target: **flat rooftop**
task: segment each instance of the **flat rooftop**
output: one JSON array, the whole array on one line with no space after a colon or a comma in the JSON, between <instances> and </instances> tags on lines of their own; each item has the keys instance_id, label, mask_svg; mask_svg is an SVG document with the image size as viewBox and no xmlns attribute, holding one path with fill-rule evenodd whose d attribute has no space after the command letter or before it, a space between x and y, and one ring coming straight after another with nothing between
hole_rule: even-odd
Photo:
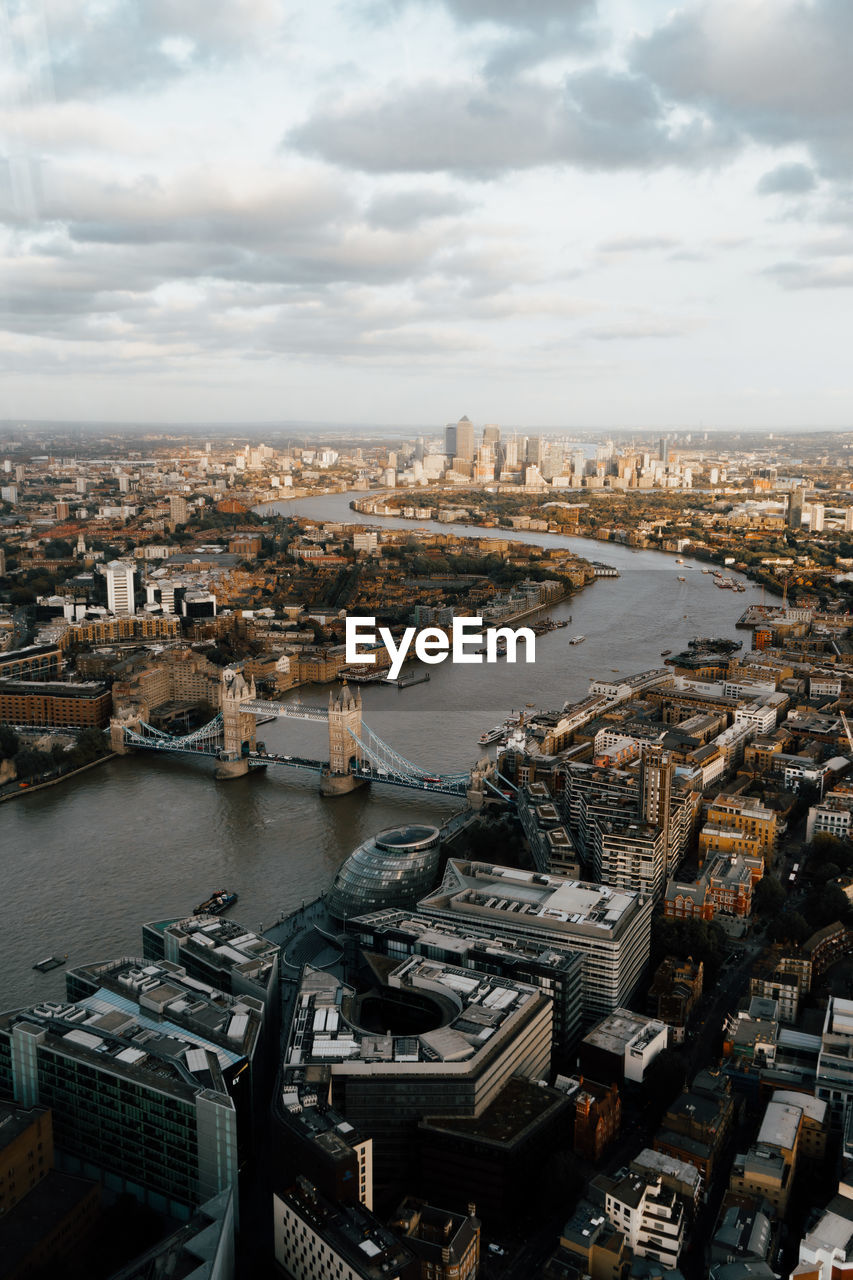
<instances>
[{"instance_id":1,"label":"flat rooftop","mask_svg":"<svg viewBox=\"0 0 853 1280\"><path fill-rule=\"evenodd\" d=\"M567 935L604 941L622 934L632 924L637 911L646 899L636 892L612 888L603 884L573 880L563 876L543 874L489 864L449 859L442 886L419 902L419 908L428 914L439 910L469 914L511 925L517 922L533 930L554 930Z\"/></svg>"},{"instance_id":2,"label":"flat rooftop","mask_svg":"<svg viewBox=\"0 0 853 1280\"><path fill-rule=\"evenodd\" d=\"M440 1025L420 1033L393 1035L363 1029L354 1020L360 1008L354 990L340 982L334 975L306 965L291 1020L283 1062L283 1091L290 1089L310 1065L356 1065L394 1072L412 1072L427 1064L443 1063L448 1069L473 1061L497 1033L502 1033L545 998L531 985L415 955L397 964L376 956L374 968L386 970L385 989L404 1000L407 992L435 1003Z\"/></svg>"}]
</instances>

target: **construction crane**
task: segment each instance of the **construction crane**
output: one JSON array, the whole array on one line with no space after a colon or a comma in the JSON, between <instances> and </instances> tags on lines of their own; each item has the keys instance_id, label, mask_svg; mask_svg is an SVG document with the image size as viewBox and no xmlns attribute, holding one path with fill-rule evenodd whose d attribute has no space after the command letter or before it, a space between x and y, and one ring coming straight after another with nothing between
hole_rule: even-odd
<instances>
[{"instance_id":1,"label":"construction crane","mask_svg":"<svg viewBox=\"0 0 853 1280\"><path fill-rule=\"evenodd\" d=\"M853 734L851 734L851 730L846 716L843 710L840 709L840 715L845 731L851 753L853 755Z\"/></svg>"}]
</instances>

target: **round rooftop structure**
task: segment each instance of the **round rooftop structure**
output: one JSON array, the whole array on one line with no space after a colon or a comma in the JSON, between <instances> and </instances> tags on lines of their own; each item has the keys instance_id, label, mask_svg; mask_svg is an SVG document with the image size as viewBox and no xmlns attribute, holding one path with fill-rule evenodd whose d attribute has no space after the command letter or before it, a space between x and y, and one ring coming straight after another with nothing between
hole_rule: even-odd
<instances>
[{"instance_id":1,"label":"round rooftop structure","mask_svg":"<svg viewBox=\"0 0 853 1280\"><path fill-rule=\"evenodd\" d=\"M340 867L326 899L326 905L331 915L340 920L387 908L410 908L433 887L438 872L440 856L440 832L436 826L413 824L386 829L362 843Z\"/></svg>"}]
</instances>

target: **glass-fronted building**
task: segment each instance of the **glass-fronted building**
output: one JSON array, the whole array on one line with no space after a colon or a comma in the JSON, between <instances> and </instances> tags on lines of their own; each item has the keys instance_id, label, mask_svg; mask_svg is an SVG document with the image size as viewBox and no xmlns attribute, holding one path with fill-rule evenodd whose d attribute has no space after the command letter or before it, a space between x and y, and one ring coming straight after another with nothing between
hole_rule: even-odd
<instances>
[{"instance_id":1,"label":"glass-fronted building","mask_svg":"<svg viewBox=\"0 0 853 1280\"><path fill-rule=\"evenodd\" d=\"M410 825L385 830L361 844L342 865L326 898L326 905L331 915L340 920L386 908L405 908L414 906L418 899L434 887L438 874L440 859L440 833L437 827L422 825Z\"/></svg>"}]
</instances>

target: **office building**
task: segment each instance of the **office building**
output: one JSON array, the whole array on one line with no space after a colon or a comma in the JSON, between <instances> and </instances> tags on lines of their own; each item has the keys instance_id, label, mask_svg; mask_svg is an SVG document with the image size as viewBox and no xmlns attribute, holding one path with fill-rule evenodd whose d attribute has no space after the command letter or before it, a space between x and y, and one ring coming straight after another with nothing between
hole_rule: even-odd
<instances>
[{"instance_id":1,"label":"office building","mask_svg":"<svg viewBox=\"0 0 853 1280\"><path fill-rule=\"evenodd\" d=\"M628 890L612 890L609 886L572 880L559 875L535 873L483 863L449 859L442 885L419 903L419 914L466 928L475 936L522 939L577 951L583 956L582 1006L584 1019L594 1020L629 1002L648 959L653 899Z\"/></svg>"},{"instance_id":2,"label":"office building","mask_svg":"<svg viewBox=\"0 0 853 1280\"><path fill-rule=\"evenodd\" d=\"M143 954L149 963L165 960L182 967L190 978L210 985L218 991L234 996L252 996L263 1002L269 1024L274 1025L278 1022L279 984L279 947L231 920L203 915L195 915L190 917L146 923L142 928Z\"/></svg>"},{"instance_id":3,"label":"office building","mask_svg":"<svg viewBox=\"0 0 853 1280\"><path fill-rule=\"evenodd\" d=\"M231 1063L237 1055L146 1015L132 1002L126 1006L93 998L76 1003L50 1002L0 1015L0 1090L22 1106L44 1106L52 1108L55 1146L66 1171L100 1177L111 1191L142 1194L150 1205L180 1219L188 1218L194 1206L236 1183L238 1166L236 1108L224 1081L222 1062Z\"/></svg>"},{"instance_id":4,"label":"office building","mask_svg":"<svg viewBox=\"0 0 853 1280\"><path fill-rule=\"evenodd\" d=\"M463 416L456 424L456 444L454 457L469 462L473 462L475 455L475 438L474 427L467 416Z\"/></svg>"},{"instance_id":5,"label":"office building","mask_svg":"<svg viewBox=\"0 0 853 1280\"><path fill-rule=\"evenodd\" d=\"M129 562L116 560L110 562L106 567L105 575L107 582L107 606L109 611L116 615L131 615L135 613L134 590L134 580L135 566Z\"/></svg>"},{"instance_id":6,"label":"office building","mask_svg":"<svg viewBox=\"0 0 853 1280\"><path fill-rule=\"evenodd\" d=\"M801 528L803 523L803 517L805 490L803 486L797 486L792 489L788 499L788 504L786 520L788 527L795 529Z\"/></svg>"},{"instance_id":7,"label":"office building","mask_svg":"<svg viewBox=\"0 0 853 1280\"><path fill-rule=\"evenodd\" d=\"M530 985L416 956L403 960L370 957L371 986L360 994L330 973L306 967L287 1036L280 1084L283 1091L298 1090L304 1081L325 1082L324 1098L361 1134L372 1139L374 1182L378 1195L388 1197L410 1167L419 1119L431 1114L476 1117L482 1114L513 1075L539 1081L550 1070L553 1003Z\"/></svg>"},{"instance_id":8,"label":"office building","mask_svg":"<svg viewBox=\"0 0 853 1280\"><path fill-rule=\"evenodd\" d=\"M265 1124L273 1056L278 1050L278 1035L267 1023L265 1007L260 999L248 995L232 996L190 977L183 967L164 960L156 964L128 957L74 968L66 973L66 991L69 1000L105 1014L117 1009L123 1016L132 1012L142 1029L156 1028L189 1039L191 1043L216 1051L225 1087L234 1101L239 1144L238 1153L241 1164L250 1159L260 1124Z\"/></svg>"},{"instance_id":9,"label":"office building","mask_svg":"<svg viewBox=\"0 0 853 1280\"><path fill-rule=\"evenodd\" d=\"M415 1253L361 1204L342 1205L328 1199L304 1177L299 1177L292 1186L275 1192L273 1198L275 1262L294 1280L326 1280L333 1277L343 1280L415 1280L420 1274L420 1267Z\"/></svg>"},{"instance_id":10,"label":"office building","mask_svg":"<svg viewBox=\"0 0 853 1280\"><path fill-rule=\"evenodd\" d=\"M235 1193L228 1188L200 1206L187 1223L157 1242L152 1248L110 1276L110 1280L235 1280Z\"/></svg>"},{"instance_id":11,"label":"office building","mask_svg":"<svg viewBox=\"0 0 853 1280\"><path fill-rule=\"evenodd\" d=\"M418 1123L418 1146L423 1191L431 1200L441 1199L459 1208L476 1196L477 1213L494 1225L534 1210L540 1204L543 1191L543 1169L556 1150L564 1149L571 1137L573 1109L570 1099L556 1089L513 1076L485 1109L476 1117L448 1114L427 1116Z\"/></svg>"},{"instance_id":12,"label":"office building","mask_svg":"<svg viewBox=\"0 0 853 1280\"><path fill-rule=\"evenodd\" d=\"M818 1060L815 1095L828 1103L833 1130L841 1130L847 1124L853 1101L853 1001L831 996L827 1005Z\"/></svg>"},{"instance_id":13,"label":"office building","mask_svg":"<svg viewBox=\"0 0 853 1280\"><path fill-rule=\"evenodd\" d=\"M445 428L445 453L448 458L452 460L456 454L457 431L456 424L448 424Z\"/></svg>"},{"instance_id":14,"label":"office building","mask_svg":"<svg viewBox=\"0 0 853 1280\"><path fill-rule=\"evenodd\" d=\"M337 919L341 920L377 909L414 906L418 899L432 888L437 878L440 858L440 833L437 827L415 824L405 827L389 828L364 842L342 864L326 897L327 910Z\"/></svg>"},{"instance_id":15,"label":"office building","mask_svg":"<svg viewBox=\"0 0 853 1280\"><path fill-rule=\"evenodd\" d=\"M474 935L462 924L454 924L399 910L385 910L347 920L347 929L360 946L368 951L390 956L423 955L448 963L489 973L535 986L553 1001L553 1045L556 1055L566 1055L573 1050L581 1035L583 958L579 953L534 940L483 937Z\"/></svg>"},{"instance_id":16,"label":"office building","mask_svg":"<svg viewBox=\"0 0 853 1280\"><path fill-rule=\"evenodd\" d=\"M664 1023L620 1007L613 1011L584 1037L579 1047L579 1063L582 1074L604 1085L621 1084L626 1081L640 1085L656 1057L668 1046L668 1026Z\"/></svg>"}]
</instances>

